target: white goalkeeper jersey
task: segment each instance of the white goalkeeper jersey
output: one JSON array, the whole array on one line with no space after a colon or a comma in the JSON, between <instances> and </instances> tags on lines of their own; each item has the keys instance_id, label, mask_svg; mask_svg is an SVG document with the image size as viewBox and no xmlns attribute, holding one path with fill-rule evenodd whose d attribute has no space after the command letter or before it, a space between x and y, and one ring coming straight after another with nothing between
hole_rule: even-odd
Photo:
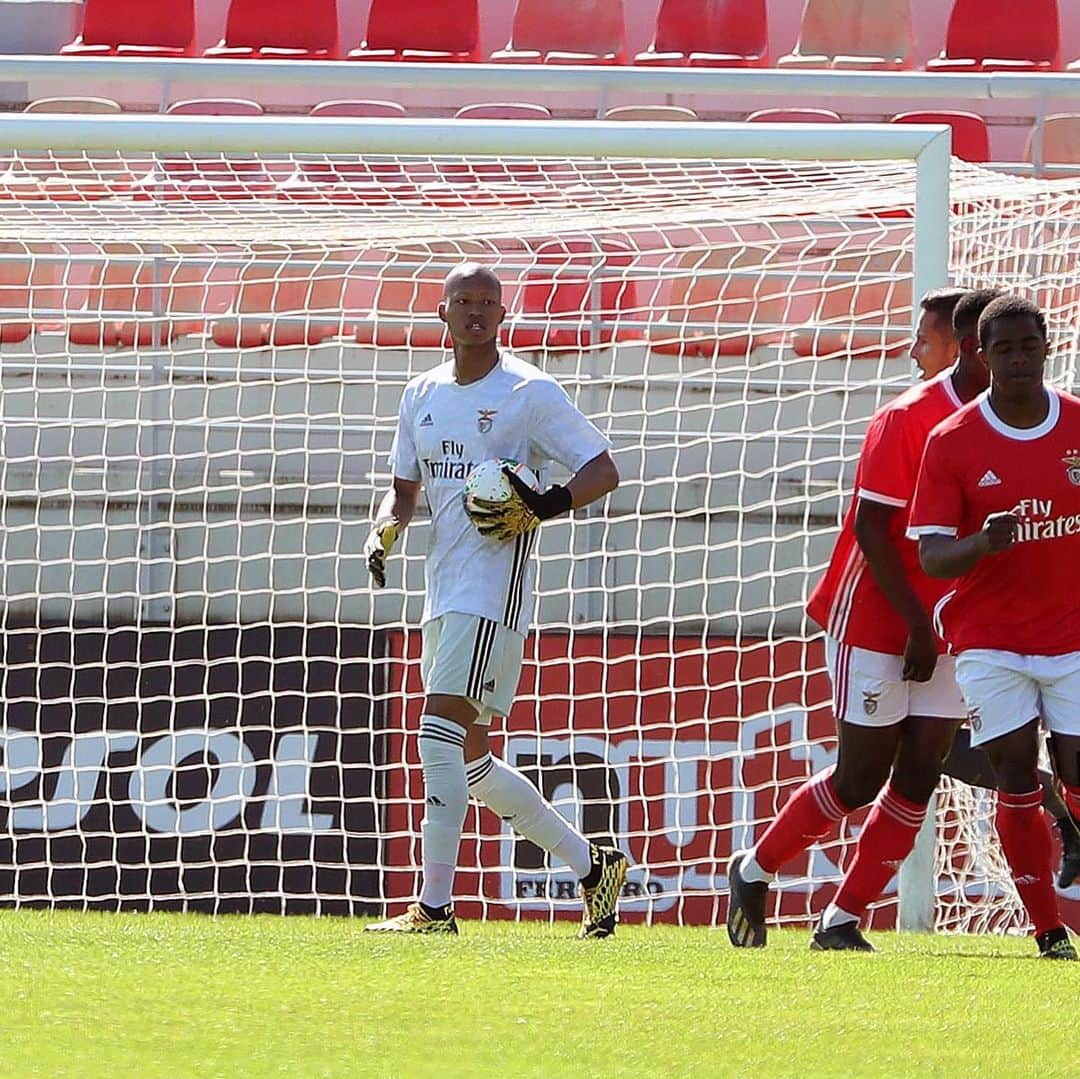
<instances>
[{"instance_id":1,"label":"white goalkeeper jersey","mask_svg":"<svg viewBox=\"0 0 1080 1079\"><path fill-rule=\"evenodd\" d=\"M448 612L475 614L526 634L533 615L535 567L532 555L536 530L506 542L480 536L465 513L462 496L465 480L472 468L485 460L506 457L528 465L546 487L544 470L552 460L574 472L609 448L610 443L576 407L554 378L504 351L495 367L482 379L464 386L455 383L453 360L410 380L403 393L390 461L394 476L423 483L433 522L426 564L426 595L422 621L426 622Z\"/></svg>"}]
</instances>

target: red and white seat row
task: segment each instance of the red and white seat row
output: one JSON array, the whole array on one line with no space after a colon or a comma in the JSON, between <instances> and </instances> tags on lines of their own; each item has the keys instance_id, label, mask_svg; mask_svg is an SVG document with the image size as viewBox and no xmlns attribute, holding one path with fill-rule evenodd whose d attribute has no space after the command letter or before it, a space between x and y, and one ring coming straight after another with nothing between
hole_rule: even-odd
<instances>
[{"instance_id":1,"label":"red and white seat row","mask_svg":"<svg viewBox=\"0 0 1080 1079\"><path fill-rule=\"evenodd\" d=\"M510 42L489 57L481 56L478 0L372 0L364 40L352 49L341 47L336 0L230 0L224 34L203 56L236 59L338 59L385 61L607 64L738 67L790 66L843 69L896 70L913 68L910 0L806 0L798 43L792 53L774 58L770 53L766 0L661 0L650 49L631 57L626 49L622 0L517 0ZM954 0L941 55L927 63L927 70L969 72L1061 70L1059 0ZM174 0L161 4L137 0L86 0L82 32L61 52L68 55L194 56L194 0Z\"/></svg>"}]
</instances>

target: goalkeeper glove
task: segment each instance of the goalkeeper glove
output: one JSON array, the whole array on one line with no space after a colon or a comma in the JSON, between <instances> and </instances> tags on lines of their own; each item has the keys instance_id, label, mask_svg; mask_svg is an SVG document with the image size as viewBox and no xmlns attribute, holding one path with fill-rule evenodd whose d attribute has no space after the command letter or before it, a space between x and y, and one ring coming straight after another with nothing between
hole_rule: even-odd
<instances>
[{"instance_id":1,"label":"goalkeeper glove","mask_svg":"<svg viewBox=\"0 0 1080 1079\"><path fill-rule=\"evenodd\" d=\"M376 521L364 544L363 551L367 567L377 587L381 588L385 586L386 560L391 552L401 530L401 523L395 518L385 518Z\"/></svg>"},{"instance_id":2,"label":"goalkeeper glove","mask_svg":"<svg viewBox=\"0 0 1080 1079\"><path fill-rule=\"evenodd\" d=\"M568 487L556 485L543 492L534 491L525 484L511 469L504 467L503 472L518 496L539 522L570 512L572 508L572 497Z\"/></svg>"}]
</instances>

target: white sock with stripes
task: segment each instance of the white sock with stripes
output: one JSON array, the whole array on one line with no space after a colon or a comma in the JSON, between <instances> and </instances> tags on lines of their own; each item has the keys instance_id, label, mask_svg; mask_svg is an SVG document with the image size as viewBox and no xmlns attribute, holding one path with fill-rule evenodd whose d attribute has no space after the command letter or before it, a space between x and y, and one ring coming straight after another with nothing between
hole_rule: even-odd
<instances>
[{"instance_id":1,"label":"white sock with stripes","mask_svg":"<svg viewBox=\"0 0 1080 1079\"><path fill-rule=\"evenodd\" d=\"M442 907L450 903L459 845L467 807L468 796L464 760L465 728L445 718L425 714L421 718L419 746L425 793L425 815L421 825L422 843L423 881L420 902L429 907Z\"/></svg>"},{"instance_id":2,"label":"white sock with stripes","mask_svg":"<svg viewBox=\"0 0 1080 1079\"><path fill-rule=\"evenodd\" d=\"M489 753L467 764L468 790L473 797L482 802L510 824L515 831L570 866L579 879L587 876L592 867L590 842L568 823L542 796L535 786L519 772Z\"/></svg>"}]
</instances>

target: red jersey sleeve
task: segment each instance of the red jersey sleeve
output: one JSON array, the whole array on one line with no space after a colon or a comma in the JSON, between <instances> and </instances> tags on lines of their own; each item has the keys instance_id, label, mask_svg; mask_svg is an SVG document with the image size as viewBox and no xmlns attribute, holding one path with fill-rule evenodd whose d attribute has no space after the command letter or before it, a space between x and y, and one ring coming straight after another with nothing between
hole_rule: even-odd
<instances>
[{"instance_id":1,"label":"red jersey sleeve","mask_svg":"<svg viewBox=\"0 0 1080 1079\"><path fill-rule=\"evenodd\" d=\"M914 540L923 535L938 534L958 536L964 517L963 487L951 461L945 441L935 432L927 443L920 467L915 493L909 517L907 536Z\"/></svg>"},{"instance_id":2,"label":"red jersey sleeve","mask_svg":"<svg viewBox=\"0 0 1080 1079\"><path fill-rule=\"evenodd\" d=\"M918 468L920 447L914 444L910 425L904 422L905 412L895 409L889 409L877 414L869 424L860 458L858 497L900 508L908 506L914 493Z\"/></svg>"}]
</instances>

